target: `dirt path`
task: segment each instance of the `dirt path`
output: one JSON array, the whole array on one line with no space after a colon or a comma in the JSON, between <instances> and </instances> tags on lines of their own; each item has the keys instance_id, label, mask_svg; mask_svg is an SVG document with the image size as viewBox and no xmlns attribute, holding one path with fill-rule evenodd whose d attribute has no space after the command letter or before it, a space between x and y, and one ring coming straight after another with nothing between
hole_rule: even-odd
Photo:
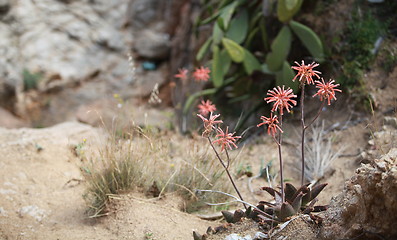
<instances>
[{"instance_id":1,"label":"dirt path","mask_svg":"<svg viewBox=\"0 0 397 240\"><path fill-rule=\"evenodd\" d=\"M86 208L82 197L85 188L83 183L78 182L82 179L79 168L81 162L70 149L86 139L88 143L100 138L100 132L96 129L84 124L72 122L66 122L47 129L20 129L14 130L0 129L0 239L143 239L152 235L152 239L187 239L191 236L193 228L203 232L209 226L208 222L202 221L195 217L178 211L164 201L156 204L132 199L128 200L128 206L121 204L117 205L127 214L115 214L105 219L97 221L87 219L84 213Z\"/></svg>"}]
</instances>

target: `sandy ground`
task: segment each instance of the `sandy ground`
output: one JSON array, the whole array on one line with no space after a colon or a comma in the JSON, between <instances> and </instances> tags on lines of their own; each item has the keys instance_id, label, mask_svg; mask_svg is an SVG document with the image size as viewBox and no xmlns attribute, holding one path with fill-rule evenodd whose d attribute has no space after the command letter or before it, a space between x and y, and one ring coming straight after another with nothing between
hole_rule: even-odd
<instances>
[{"instance_id":1,"label":"sandy ground","mask_svg":"<svg viewBox=\"0 0 397 240\"><path fill-rule=\"evenodd\" d=\"M1 146L0 151L0 239L143 239L152 235L152 239L190 239L193 230L205 231L210 224L193 216L179 211L168 203L176 200L170 197L165 200L152 203L146 200L138 200L134 198L128 198L127 204L115 204L120 208L107 218L96 220L88 219L85 214L86 206L82 198L85 188L79 168L81 164L80 159L73 154L72 148L86 139L90 143L101 137L101 132L87 125L73 122L68 122L46 129L20 129L14 130L0 129ZM121 212L126 214L117 214Z\"/></svg>"}]
</instances>

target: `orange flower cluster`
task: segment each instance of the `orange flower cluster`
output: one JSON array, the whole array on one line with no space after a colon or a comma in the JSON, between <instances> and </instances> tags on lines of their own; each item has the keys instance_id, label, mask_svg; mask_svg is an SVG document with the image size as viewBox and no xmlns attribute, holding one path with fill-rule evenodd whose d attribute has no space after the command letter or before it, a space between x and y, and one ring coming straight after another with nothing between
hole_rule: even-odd
<instances>
[{"instance_id":1,"label":"orange flower cluster","mask_svg":"<svg viewBox=\"0 0 397 240\"><path fill-rule=\"evenodd\" d=\"M292 99L297 97L290 88L285 89L285 86L280 87L278 86L273 89L268 91L267 95L269 96L264 99L267 103L273 103L272 112L270 118L263 116L261 116L262 123L258 124L257 127L259 127L266 124L268 129L267 133L272 136L275 137L278 131L283 132L280 126L277 115L273 116L273 112L279 111L280 116L284 114L284 109L290 112L291 108L298 103ZM294 62L299 66L292 66L292 69L299 71L292 80L293 82L298 78L302 85L307 84L315 84L318 89L317 93L313 95L313 97L318 96L320 97L320 101L327 100L329 105L331 104L331 100L336 100L335 92L342 92L341 90L336 88L340 85L338 84L334 84L335 80L331 80L326 83L322 77L322 81L314 80L313 77L320 78L319 74L322 73L313 69L320 65L314 62L305 66L304 60L302 63Z\"/></svg>"}]
</instances>

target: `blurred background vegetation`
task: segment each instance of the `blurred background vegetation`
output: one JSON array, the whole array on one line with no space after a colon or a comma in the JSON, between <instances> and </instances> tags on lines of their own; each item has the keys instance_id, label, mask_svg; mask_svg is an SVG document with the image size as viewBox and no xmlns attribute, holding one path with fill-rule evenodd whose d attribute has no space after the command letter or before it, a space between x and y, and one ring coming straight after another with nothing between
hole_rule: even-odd
<instances>
[{"instance_id":1,"label":"blurred background vegetation","mask_svg":"<svg viewBox=\"0 0 397 240\"><path fill-rule=\"evenodd\" d=\"M319 69L325 77L335 79L352 99L368 110L369 97L366 91L363 80L365 72L376 66L389 73L397 63L396 49L390 43L396 38L397 30L397 1L377 1L355 0L345 1L323 0L319 1L307 0L281 0L275 1L251 0L201 0L200 12L194 23L194 35L199 40L193 66L208 66L211 70L211 80L193 93L184 103L182 116L186 117L193 116L195 111L194 103L201 99L210 99L217 105L219 112L233 120L237 130L256 123L253 116L268 111L263 100L268 89L278 85L286 85L294 89L297 94L299 90L297 83L291 81L294 75L291 66L296 61L310 63L314 61L320 63ZM190 67L185 64L178 67Z\"/></svg>"}]
</instances>

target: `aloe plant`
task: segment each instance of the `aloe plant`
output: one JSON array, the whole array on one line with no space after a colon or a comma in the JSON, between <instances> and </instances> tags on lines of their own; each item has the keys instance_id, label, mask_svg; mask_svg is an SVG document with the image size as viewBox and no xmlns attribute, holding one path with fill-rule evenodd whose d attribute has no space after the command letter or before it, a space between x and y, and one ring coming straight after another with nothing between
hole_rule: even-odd
<instances>
[{"instance_id":1,"label":"aloe plant","mask_svg":"<svg viewBox=\"0 0 397 240\"><path fill-rule=\"evenodd\" d=\"M326 184L320 184L310 188L308 184L297 188L288 182L285 186L285 202L282 201L281 193L274 188L264 187L261 189L272 195L274 202L260 201L256 209L249 208L245 211L237 210L233 213L226 211L222 211L222 214L228 223L235 223L240 221L244 217L253 219L257 221L266 222L274 222L278 223L287 221L291 217L299 213L308 214L317 220L320 218L310 214L313 212L319 212L324 211L329 207L322 205L314 205L317 201L317 197L322 190L328 185Z\"/></svg>"},{"instance_id":2,"label":"aloe plant","mask_svg":"<svg viewBox=\"0 0 397 240\"><path fill-rule=\"evenodd\" d=\"M281 193L274 189L269 187L263 187L262 189L272 195L275 200L275 203L271 203L263 201L259 203L266 206L271 209L275 216L275 219L270 219L266 216L262 216L260 217L266 221L275 221L284 222L290 217L299 213L310 214L308 213L323 211L327 209L327 206L313 206L317 202L316 198L322 190L328 185L326 184L320 184L309 189L308 184L304 185L297 189L292 184L288 183L285 186L285 200L283 203L281 200Z\"/></svg>"}]
</instances>

